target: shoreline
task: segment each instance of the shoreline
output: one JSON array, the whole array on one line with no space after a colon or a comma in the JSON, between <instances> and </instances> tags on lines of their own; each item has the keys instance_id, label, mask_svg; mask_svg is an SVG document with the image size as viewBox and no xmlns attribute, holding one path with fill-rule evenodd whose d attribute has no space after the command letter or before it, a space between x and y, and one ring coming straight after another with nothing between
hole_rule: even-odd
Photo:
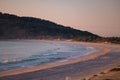
<instances>
[{"instance_id":1,"label":"shoreline","mask_svg":"<svg viewBox=\"0 0 120 80\"><path fill-rule=\"evenodd\" d=\"M49 63L41 65L31 67L19 69L8 71L0 72L0 77L14 76L19 75L33 73L37 71L40 71L38 72L49 69L53 69L54 71L54 68L65 66L69 65L73 65L74 68L74 65L72 64L77 64L88 61L89 62L91 60L99 58L101 56L103 56L117 50L114 49L117 45L120 50L120 46L119 45L107 44L97 43L93 43L79 42L63 41L63 43L66 42L64 43L73 44L77 44L90 47L93 47L99 50L99 51L88 54L89 55L82 56L78 58L71 59L70 57L70 59L66 59L60 62L61 61L57 61L53 63ZM112 67L111 65L110 69ZM110 46L112 45L112 47ZM118 64L117 62L116 64Z\"/></svg>"}]
</instances>

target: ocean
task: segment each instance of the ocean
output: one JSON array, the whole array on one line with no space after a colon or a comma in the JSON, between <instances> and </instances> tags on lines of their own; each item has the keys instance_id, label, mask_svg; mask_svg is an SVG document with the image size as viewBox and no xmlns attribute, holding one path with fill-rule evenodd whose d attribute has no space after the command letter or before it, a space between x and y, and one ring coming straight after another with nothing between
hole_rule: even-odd
<instances>
[{"instance_id":1,"label":"ocean","mask_svg":"<svg viewBox=\"0 0 120 80\"><path fill-rule=\"evenodd\" d=\"M57 41L53 41L37 40L0 40L0 71L4 71L16 69L21 68L34 66L46 63L49 63L61 60L65 60L67 58L77 58L79 55L79 57L90 53L96 51L96 49L92 47L87 47L79 44L77 45L78 44L73 44Z\"/></svg>"}]
</instances>

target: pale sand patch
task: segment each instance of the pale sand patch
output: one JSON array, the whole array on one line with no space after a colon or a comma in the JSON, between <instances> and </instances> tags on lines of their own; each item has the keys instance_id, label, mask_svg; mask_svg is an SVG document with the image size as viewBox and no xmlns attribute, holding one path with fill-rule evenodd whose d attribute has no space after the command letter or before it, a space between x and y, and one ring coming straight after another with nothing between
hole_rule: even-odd
<instances>
[{"instance_id":1,"label":"pale sand patch","mask_svg":"<svg viewBox=\"0 0 120 80\"><path fill-rule=\"evenodd\" d=\"M107 54L107 53L120 52L120 47L119 45L107 44L92 43L76 42L66 42L64 43L77 44L93 47L96 48L100 51L92 53L81 57L80 58L63 60L64 61L58 62L50 63L36 66L32 67L19 69L15 70L0 72L0 77L10 76L14 75L18 75L18 74L20 75L24 73L28 73L29 74L28 72L32 72L35 73L32 71L39 71L53 68L54 71L54 67L55 68L59 66L70 65L70 64L74 67L73 63L74 64L80 64L78 63L88 61L89 63L89 60L93 60L95 64L96 63L97 64L97 57ZM108 66L103 66L103 67L102 69L100 65L100 67L99 69L99 66L95 67L92 67L97 69L93 70L92 70L93 72L89 74L87 72L91 71L89 70L88 71L86 70L87 71L84 70L78 74L78 73L76 74L80 76L78 77L82 77L81 78L85 76L88 77L102 70L104 70L110 68L115 65L119 63L117 62L113 64L109 64ZM92 66L91 64L86 63L87 66L82 66L83 68L85 67ZM107 56L105 56L100 59L106 59L110 58ZM79 78L77 78L78 76L72 80L78 80ZM52 75L51 78L51 79L49 77L49 80L51 80L52 79ZM110 57L113 57L111 54ZM64 73L60 73L58 74L62 74ZM93 59L95 59L96 57L96 60ZM102 65L103 64L99 64L101 65ZM73 72L72 74L74 74ZM53 80L55 80L54 78ZM106 63L107 65L107 62ZM63 70L64 72L64 69ZM69 74L69 71L68 72Z\"/></svg>"}]
</instances>

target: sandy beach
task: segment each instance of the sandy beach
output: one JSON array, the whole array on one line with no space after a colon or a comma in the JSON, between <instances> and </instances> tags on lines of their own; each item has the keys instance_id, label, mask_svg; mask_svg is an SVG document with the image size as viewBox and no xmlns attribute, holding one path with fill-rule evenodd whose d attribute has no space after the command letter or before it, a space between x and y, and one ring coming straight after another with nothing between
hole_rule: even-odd
<instances>
[{"instance_id":1,"label":"sandy beach","mask_svg":"<svg viewBox=\"0 0 120 80\"><path fill-rule=\"evenodd\" d=\"M69 41L64 43L76 44L80 44L81 45L93 47L97 49L98 51L92 53L81 57L73 58L72 59L70 58L64 60L53 62L55 63L49 63L32 67L19 69L15 70L0 72L0 80L81 80L83 78L88 78L93 75L101 72L106 71L120 64L120 45L111 44L99 43L94 43L76 42L71 42Z\"/></svg>"}]
</instances>

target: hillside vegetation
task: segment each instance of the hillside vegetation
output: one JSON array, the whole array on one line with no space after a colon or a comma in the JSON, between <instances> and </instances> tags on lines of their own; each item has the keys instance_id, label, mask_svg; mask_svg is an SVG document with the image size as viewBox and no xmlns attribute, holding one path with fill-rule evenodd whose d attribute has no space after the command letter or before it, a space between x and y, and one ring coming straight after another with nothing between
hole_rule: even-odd
<instances>
[{"instance_id":1,"label":"hillside vegetation","mask_svg":"<svg viewBox=\"0 0 120 80\"><path fill-rule=\"evenodd\" d=\"M75 29L73 29L73 28L61 25L55 23L50 21L37 18L29 17L21 17L11 14L4 13L0 13L0 38L3 39L17 39L15 38L22 39L72 39L84 41L91 41L97 38L99 38L99 36L86 31L82 31Z\"/></svg>"},{"instance_id":2,"label":"hillside vegetation","mask_svg":"<svg viewBox=\"0 0 120 80\"><path fill-rule=\"evenodd\" d=\"M0 39L61 39L59 40L64 39L69 39L79 41L99 42L103 42L118 43L120 44L120 37L111 37L107 38L101 37L97 35L87 31L83 31L71 28L71 27L61 25L50 21L38 18L28 17L21 17L16 15L5 13L0 12Z\"/></svg>"}]
</instances>

